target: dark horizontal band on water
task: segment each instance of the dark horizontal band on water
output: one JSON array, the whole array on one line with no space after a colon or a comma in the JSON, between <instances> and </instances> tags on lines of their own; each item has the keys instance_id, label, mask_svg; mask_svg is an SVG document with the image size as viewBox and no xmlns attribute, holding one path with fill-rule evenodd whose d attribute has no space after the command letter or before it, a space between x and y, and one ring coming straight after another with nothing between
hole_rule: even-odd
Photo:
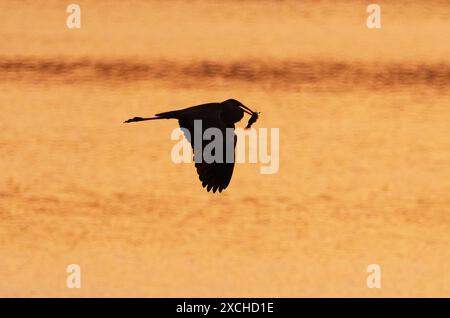
<instances>
[{"instance_id":1,"label":"dark horizontal band on water","mask_svg":"<svg viewBox=\"0 0 450 318\"><path fill-rule=\"evenodd\" d=\"M445 89L450 83L450 64L445 62L432 64L410 63L377 63L349 62L314 60L307 61L293 60L275 60L271 62L252 60L245 60L226 63L211 61L197 61L187 62L164 60L141 62L133 62L124 59L110 60L104 60L83 58L79 59L17 58L0 58L0 81L8 80L33 81L54 81L67 84L82 81L87 81L91 83L109 81L167 81L175 85L204 86L204 79L210 80L206 85L214 85L213 79L257 83L268 83L274 87L287 88L291 86L306 85L314 85L388 88L418 85L432 86Z\"/></svg>"}]
</instances>

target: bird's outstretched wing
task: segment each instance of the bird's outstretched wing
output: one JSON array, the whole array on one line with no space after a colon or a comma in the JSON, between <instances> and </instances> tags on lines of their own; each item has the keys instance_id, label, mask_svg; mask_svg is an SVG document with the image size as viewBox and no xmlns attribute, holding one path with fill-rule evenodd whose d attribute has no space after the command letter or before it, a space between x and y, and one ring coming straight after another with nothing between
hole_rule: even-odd
<instances>
[{"instance_id":1,"label":"bird's outstretched wing","mask_svg":"<svg viewBox=\"0 0 450 318\"><path fill-rule=\"evenodd\" d=\"M218 128L222 133L224 142L223 147L223 155L222 162L213 162L209 163L205 162L203 157L202 162L195 162L196 170L203 187L209 191L211 190L215 193L218 189L219 193L226 189L230 182L234 168L234 162L226 163L226 153L227 149L226 142L226 126L219 120L215 120L211 118L204 118L202 121L202 137L205 130L209 128ZM194 120L184 118L179 120L180 128L188 130L191 138L187 138L195 153L194 142ZM210 141L203 141L202 146L202 155L206 145L208 145ZM237 137L233 132L233 152L235 147ZM235 127L227 127L231 129Z\"/></svg>"},{"instance_id":2,"label":"bird's outstretched wing","mask_svg":"<svg viewBox=\"0 0 450 318\"><path fill-rule=\"evenodd\" d=\"M208 191L212 190L214 193L218 190L220 192L228 187L230 182L234 168L234 162L226 162L226 155L227 149L226 144L227 136L232 139L227 142L234 142L232 149L235 149L237 138L233 131L232 136L226 134L226 128L232 128L234 131L234 126L227 126L220 120L220 109L217 104L201 105L202 106L209 106L200 108L194 107L179 111L157 114L157 116L174 118L178 119L179 125L185 133L186 138L190 143L195 153L194 140L194 120L202 120L202 137L205 130L209 128L217 128L222 132L223 140L223 155L222 162L216 162L208 163L203 160L195 163L196 170L203 187ZM206 140L202 142L202 158L204 149L211 142ZM185 132L188 131L189 135Z\"/></svg>"}]
</instances>

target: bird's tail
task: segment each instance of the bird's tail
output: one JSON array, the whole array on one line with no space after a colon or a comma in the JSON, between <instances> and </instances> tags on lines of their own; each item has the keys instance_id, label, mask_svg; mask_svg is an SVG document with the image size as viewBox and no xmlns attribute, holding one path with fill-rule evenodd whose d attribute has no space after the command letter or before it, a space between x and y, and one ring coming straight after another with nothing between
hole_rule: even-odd
<instances>
[{"instance_id":1,"label":"bird's tail","mask_svg":"<svg viewBox=\"0 0 450 318\"><path fill-rule=\"evenodd\" d=\"M180 110L176 110L174 111L170 111L156 114L157 118L174 119L179 119L179 116L182 111Z\"/></svg>"}]
</instances>

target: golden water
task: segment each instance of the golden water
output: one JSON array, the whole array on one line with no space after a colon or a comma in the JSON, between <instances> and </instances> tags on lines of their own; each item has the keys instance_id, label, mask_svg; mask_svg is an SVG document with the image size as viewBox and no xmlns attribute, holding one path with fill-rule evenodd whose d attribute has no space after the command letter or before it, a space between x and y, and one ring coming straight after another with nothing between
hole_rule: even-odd
<instances>
[{"instance_id":1,"label":"golden water","mask_svg":"<svg viewBox=\"0 0 450 318\"><path fill-rule=\"evenodd\" d=\"M367 1L280 1L144 1L81 1L81 30L68 30L65 25L65 4L59 2L5 1L0 4L0 259L0 295L7 296L362 296L450 296L450 66L449 25L450 7L447 1L430 1L419 4L415 1L382 2L382 29L370 31L365 25ZM259 174L260 164L238 164L229 188L221 194L209 194L202 188L192 165L175 165L169 157L173 144L169 137L177 122L169 121L122 125L124 119L233 97L263 113L254 127L280 128L280 171L274 175ZM382 265L382 289L366 288L367 265L373 263ZM67 264L81 264L82 289L66 288Z\"/></svg>"}]
</instances>

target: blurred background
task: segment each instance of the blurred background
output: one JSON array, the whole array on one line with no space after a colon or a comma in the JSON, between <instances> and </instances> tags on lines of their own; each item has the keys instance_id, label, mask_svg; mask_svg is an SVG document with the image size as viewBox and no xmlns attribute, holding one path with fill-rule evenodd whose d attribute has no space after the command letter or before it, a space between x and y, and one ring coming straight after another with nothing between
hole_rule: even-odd
<instances>
[{"instance_id":1,"label":"blurred background","mask_svg":"<svg viewBox=\"0 0 450 318\"><path fill-rule=\"evenodd\" d=\"M67 1L1 1L0 6L0 245L0 296L100 296L201 297L416 296L450 296L450 90L449 1L377 1L381 8L381 30L366 27L368 1L77 1L81 9L81 29L67 29ZM122 125L125 119L234 97L262 114L254 127L280 128L280 171L274 175L259 174L260 164L237 164L230 187L221 194L207 193L200 185L193 164L174 164L169 155L175 142L169 138L176 121L167 121ZM73 263L81 265L81 289L66 288L66 266ZM366 267L373 263L381 265L382 289L368 289Z\"/></svg>"}]
</instances>

